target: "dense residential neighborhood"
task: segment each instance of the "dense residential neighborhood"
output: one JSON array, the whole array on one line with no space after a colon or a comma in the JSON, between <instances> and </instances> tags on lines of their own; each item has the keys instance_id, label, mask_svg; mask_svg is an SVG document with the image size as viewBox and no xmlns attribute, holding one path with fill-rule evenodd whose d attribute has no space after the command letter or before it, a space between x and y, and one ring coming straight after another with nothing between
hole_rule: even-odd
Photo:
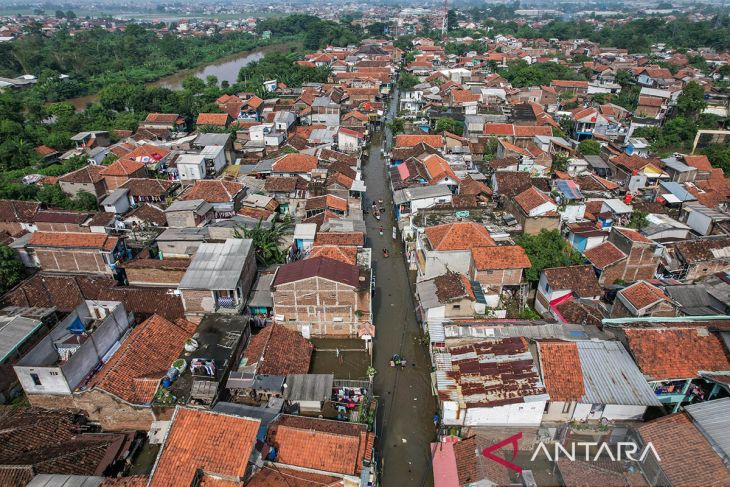
<instances>
[{"instance_id":1,"label":"dense residential neighborhood","mask_svg":"<svg viewBox=\"0 0 730 487\"><path fill-rule=\"evenodd\" d=\"M543 37L557 22L548 11L510 9L521 31L499 33L495 6L487 19L457 6L452 9L370 7L382 20L323 21L303 15L229 22L193 21L153 28L158 41L239 33L288 43L303 33L305 51L267 52L241 66L236 81L187 77L178 89L114 84L84 106L51 99L46 119L11 112L38 94L40 84L30 78L0 78L4 133L37 123L45 135L25 152L14 142L0 152L0 328L0 485L225 486L677 486L730 485L730 158L727 147L729 46L679 48L659 41L637 50L601 42L588 35ZM29 40L31 22L21 17L0 17L5 46ZM144 27L88 17L74 35L101 27L112 33ZM73 18L44 18L45 36L63 35ZM610 12L575 25L619 30ZM97 78L89 74L83 87L92 97ZM694 24L708 20L700 12L685 13Z\"/></svg>"}]
</instances>

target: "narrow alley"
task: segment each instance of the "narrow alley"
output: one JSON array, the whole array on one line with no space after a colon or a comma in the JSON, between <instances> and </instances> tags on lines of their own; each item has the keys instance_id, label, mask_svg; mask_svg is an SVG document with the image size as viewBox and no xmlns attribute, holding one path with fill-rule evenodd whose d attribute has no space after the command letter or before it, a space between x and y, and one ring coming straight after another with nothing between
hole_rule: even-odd
<instances>
[{"instance_id":1,"label":"narrow alley","mask_svg":"<svg viewBox=\"0 0 730 487\"><path fill-rule=\"evenodd\" d=\"M433 484L428 446L435 438L434 414L436 410L431 388L430 361L422 340L423 336L416 321L413 297L409 283L409 277L399 240L393 240L393 207L385 160L381 153L384 138L389 138L389 130L384 127L377 131L370 142L368 159L363 168L367 189L367 202L382 199L387 212L379 222L371 214L366 217L367 232L373 252L373 265L376 276L374 310L377 333L375 338L374 363L377 373L375 380L375 392L380 398L378 424L378 451L381 462L381 485L386 486L429 486ZM388 364L395 353L407 360L407 366L392 368ZM397 91L391 99L388 119L392 119L397 106ZM382 249L387 249L389 257L384 257ZM379 234L382 226L384 235Z\"/></svg>"}]
</instances>

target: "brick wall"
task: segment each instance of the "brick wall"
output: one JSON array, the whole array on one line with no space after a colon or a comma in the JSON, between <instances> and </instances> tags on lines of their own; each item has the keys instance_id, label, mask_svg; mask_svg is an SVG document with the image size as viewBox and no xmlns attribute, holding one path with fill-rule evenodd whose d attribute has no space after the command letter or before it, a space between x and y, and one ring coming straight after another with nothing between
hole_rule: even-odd
<instances>
[{"instance_id":1,"label":"brick wall","mask_svg":"<svg viewBox=\"0 0 730 487\"><path fill-rule=\"evenodd\" d=\"M187 269L167 269L145 268L138 268L124 268L130 285L155 286L176 287L180 282Z\"/></svg>"},{"instance_id":2,"label":"brick wall","mask_svg":"<svg viewBox=\"0 0 730 487\"><path fill-rule=\"evenodd\" d=\"M215 312L215 304L212 292L207 290L197 290L183 289L181 293L186 312L186 313L196 313Z\"/></svg>"},{"instance_id":3,"label":"brick wall","mask_svg":"<svg viewBox=\"0 0 730 487\"><path fill-rule=\"evenodd\" d=\"M719 259L715 261L697 263L689 267L686 279L690 281L696 280L709 275L719 272L723 272L730 268L730 259Z\"/></svg>"},{"instance_id":4,"label":"brick wall","mask_svg":"<svg viewBox=\"0 0 730 487\"><path fill-rule=\"evenodd\" d=\"M33 250L43 271L64 271L100 273L110 274L111 270L103 259L101 252L97 250L65 249L59 249L37 248Z\"/></svg>"},{"instance_id":5,"label":"brick wall","mask_svg":"<svg viewBox=\"0 0 730 487\"><path fill-rule=\"evenodd\" d=\"M500 287L504 285L520 285L522 278L522 269L501 269L503 270L479 271L476 272L475 280L484 286L496 286Z\"/></svg>"}]
</instances>

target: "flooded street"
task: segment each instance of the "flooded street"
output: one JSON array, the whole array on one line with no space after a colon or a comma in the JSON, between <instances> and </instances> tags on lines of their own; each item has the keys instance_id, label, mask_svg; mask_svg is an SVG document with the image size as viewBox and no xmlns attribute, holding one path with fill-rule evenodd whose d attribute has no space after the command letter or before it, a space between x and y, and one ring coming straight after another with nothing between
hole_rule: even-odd
<instances>
[{"instance_id":1,"label":"flooded street","mask_svg":"<svg viewBox=\"0 0 730 487\"><path fill-rule=\"evenodd\" d=\"M432 393L430 375L430 359L421 341L423 337L415 318L414 300L400 242L392 239L393 220L392 199L385 163L381 153L383 137L390 137L386 128L377 131L370 142L369 157L363 168L367 189L367 202L383 198L387 216L380 222L370 215L366 216L367 231L373 251L373 265L376 275L376 290L374 301L376 332L374 351L374 366L378 372L375 378L375 392L380 398L378 421L378 438L377 449L381 462L381 484L386 487L429 486L433 483L429 449L429 445L435 438L435 429L432 418L436 410L435 399ZM390 368L389 362L395 353L408 360L405 368ZM388 119L394 116L397 99L397 92L391 102ZM390 258L384 258L382 248L389 250ZM382 224L385 235L378 235Z\"/></svg>"}]
</instances>

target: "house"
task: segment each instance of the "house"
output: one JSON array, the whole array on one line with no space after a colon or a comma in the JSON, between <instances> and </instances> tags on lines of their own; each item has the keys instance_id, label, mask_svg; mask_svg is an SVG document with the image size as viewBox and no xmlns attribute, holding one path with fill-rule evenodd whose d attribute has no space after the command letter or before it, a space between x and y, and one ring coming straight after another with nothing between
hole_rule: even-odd
<instances>
[{"instance_id":1,"label":"house","mask_svg":"<svg viewBox=\"0 0 730 487\"><path fill-rule=\"evenodd\" d=\"M416 285L416 295L418 299L418 305L415 311L420 321L426 323L428 322L462 318L472 318L478 314L484 314L486 306L482 299L480 303L473 288L479 284L472 283L466 275L453 272L449 272L435 278L419 281ZM478 294L482 294L480 288Z\"/></svg>"},{"instance_id":2,"label":"house","mask_svg":"<svg viewBox=\"0 0 730 487\"><path fill-rule=\"evenodd\" d=\"M337 143L338 149L348 153L356 153L363 147L365 140L364 134L356 130L344 127L340 127L337 133Z\"/></svg>"},{"instance_id":3,"label":"house","mask_svg":"<svg viewBox=\"0 0 730 487\"><path fill-rule=\"evenodd\" d=\"M177 186L170 181L153 178L134 178L128 180L118 188L127 190L127 197L131 206L135 206L144 203L164 203L168 197Z\"/></svg>"},{"instance_id":4,"label":"house","mask_svg":"<svg viewBox=\"0 0 730 487\"><path fill-rule=\"evenodd\" d=\"M225 113L200 113L196 120L196 126L200 128L205 126L226 127L228 126L231 120L229 114Z\"/></svg>"},{"instance_id":5,"label":"house","mask_svg":"<svg viewBox=\"0 0 730 487\"><path fill-rule=\"evenodd\" d=\"M85 148L89 149L93 147L106 147L110 145L111 141L109 132L105 131L84 131L75 135L70 138L75 144L77 148Z\"/></svg>"},{"instance_id":6,"label":"house","mask_svg":"<svg viewBox=\"0 0 730 487\"><path fill-rule=\"evenodd\" d=\"M113 274L115 261L126 259L126 246L123 238L109 236L105 234L83 233L34 232L25 246L25 251L33 264L45 271L70 272L82 272L108 274Z\"/></svg>"},{"instance_id":7,"label":"house","mask_svg":"<svg viewBox=\"0 0 730 487\"><path fill-rule=\"evenodd\" d=\"M256 262L251 239L228 239L223 243L202 243L195 253L179 286L186 315L191 320L199 320L204 313L241 313L256 274Z\"/></svg>"},{"instance_id":8,"label":"house","mask_svg":"<svg viewBox=\"0 0 730 487\"><path fill-rule=\"evenodd\" d=\"M599 284L604 288L612 285L618 280L623 280L622 276L625 269L627 256L617 247L611 242L606 241L585 251L584 256L593 266L598 278Z\"/></svg>"},{"instance_id":9,"label":"house","mask_svg":"<svg viewBox=\"0 0 730 487\"><path fill-rule=\"evenodd\" d=\"M727 468L727 444L719 432L727 428L728 416L727 399L687 405L685 411L656 419L638 426L638 433L642 442L653 446L661 460L655 464L660 471L656 478L662 483L679 487L689 487L697 485L717 485L730 484L730 473Z\"/></svg>"},{"instance_id":10,"label":"house","mask_svg":"<svg viewBox=\"0 0 730 487\"><path fill-rule=\"evenodd\" d=\"M359 483L362 472L371 468L374 457L375 432L368 432L367 425L358 423L342 422L332 420L282 414L270 424L266 436L266 443L272 446L275 453L273 461L276 465L283 465L308 471L337 474L350 483Z\"/></svg>"},{"instance_id":11,"label":"house","mask_svg":"<svg viewBox=\"0 0 730 487\"><path fill-rule=\"evenodd\" d=\"M662 256L662 248L654 242L637 231L629 228L614 226L608 236L608 241L619 251L628 257L624 261L619 254L611 248L611 254L616 264L609 269L607 275L605 268L601 277L603 281L610 284L618 280L629 282L652 279L654 278Z\"/></svg>"},{"instance_id":12,"label":"house","mask_svg":"<svg viewBox=\"0 0 730 487\"><path fill-rule=\"evenodd\" d=\"M165 438L150 476L148 486L155 487L216 483L241 484L251 476L253 470L256 440L261 420L183 407L177 407L172 417L170 428Z\"/></svg>"},{"instance_id":13,"label":"house","mask_svg":"<svg viewBox=\"0 0 730 487\"><path fill-rule=\"evenodd\" d=\"M143 128L162 129L167 129L173 132L184 132L186 127L185 118L178 114L170 113L149 113L145 119L138 125Z\"/></svg>"},{"instance_id":14,"label":"house","mask_svg":"<svg viewBox=\"0 0 730 487\"><path fill-rule=\"evenodd\" d=\"M484 226L470 221L466 221L427 227L419 234L416 243L416 260L419 278L429 279L444 274L449 271L472 275L472 257L471 252L472 248L492 246L496 244Z\"/></svg>"},{"instance_id":15,"label":"house","mask_svg":"<svg viewBox=\"0 0 730 487\"><path fill-rule=\"evenodd\" d=\"M716 396L720 388L705 378L714 374L727 374L730 370L727 348L719 334L708 330L705 325L691 323L687 325L660 323L647 328L624 325L620 328L627 348L654 391L658 399L676 412L682 405L700 400L709 400Z\"/></svg>"},{"instance_id":16,"label":"house","mask_svg":"<svg viewBox=\"0 0 730 487\"><path fill-rule=\"evenodd\" d=\"M677 263L670 266L678 268L674 273L680 278L691 282L716 273L726 271L730 266L730 237L711 237L693 240L687 240L675 243L670 246L670 258Z\"/></svg>"},{"instance_id":17,"label":"house","mask_svg":"<svg viewBox=\"0 0 730 487\"><path fill-rule=\"evenodd\" d=\"M105 179L101 173L105 168L105 166L95 165L88 165L81 168L63 175L58 179L58 183L63 192L74 198L79 192L86 192L94 195L98 198L103 197L107 190Z\"/></svg>"},{"instance_id":18,"label":"house","mask_svg":"<svg viewBox=\"0 0 730 487\"><path fill-rule=\"evenodd\" d=\"M181 181L185 181L205 179L207 175L205 157L200 154L181 154L175 161L175 165L177 172L177 176Z\"/></svg>"},{"instance_id":19,"label":"house","mask_svg":"<svg viewBox=\"0 0 730 487\"><path fill-rule=\"evenodd\" d=\"M521 286L523 279L523 269L529 269L532 265L524 249L517 245L506 245L504 246L492 246L476 247L471 249L474 273L474 280L479 283L487 295L494 295L498 298L504 286L513 287ZM494 307L490 302L490 307Z\"/></svg>"},{"instance_id":20,"label":"house","mask_svg":"<svg viewBox=\"0 0 730 487\"><path fill-rule=\"evenodd\" d=\"M299 153L290 153L282 156L275 161L272 166L272 175L277 176L292 177L299 176L307 180L311 179L310 172L318 167L318 158L312 155Z\"/></svg>"},{"instance_id":21,"label":"house","mask_svg":"<svg viewBox=\"0 0 730 487\"><path fill-rule=\"evenodd\" d=\"M155 205L142 203L125 215L122 220L126 227L146 229L144 228L165 227L167 224L165 213L162 209Z\"/></svg>"},{"instance_id":22,"label":"house","mask_svg":"<svg viewBox=\"0 0 730 487\"><path fill-rule=\"evenodd\" d=\"M90 232L89 226L84 224L90 219L90 214L86 212L47 210L41 210L37 212L33 222L35 227L36 231L47 232L70 233L81 233Z\"/></svg>"},{"instance_id":23,"label":"house","mask_svg":"<svg viewBox=\"0 0 730 487\"><path fill-rule=\"evenodd\" d=\"M49 333L58 320L56 307L48 308L6 306L0 310L0 404L10 402L20 391L20 386L15 373L11 368L30 351L37 342Z\"/></svg>"},{"instance_id":24,"label":"house","mask_svg":"<svg viewBox=\"0 0 730 487\"><path fill-rule=\"evenodd\" d=\"M348 200L340 197L328 194L329 195L309 198L306 201L304 206L306 218L310 218L324 213L342 216L346 215L348 211Z\"/></svg>"},{"instance_id":25,"label":"house","mask_svg":"<svg viewBox=\"0 0 730 487\"><path fill-rule=\"evenodd\" d=\"M611 318L630 317L671 317L677 315L677 311L676 306L670 298L665 295L665 293L655 286L645 281L639 281L631 285L618 291L611 310Z\"/></svg>"},{"instance_id":26,"label":"house","mask_svg":"<svg viewBox=\"0 0 730 487\"><path fill-rule=\"evenodd\" d=\"M574 297L589 300L597 300L602 296L602 291L592 267L587 265L562 267L543 269L538 283L535 304L535 310L542 315L559 314L554 310L555 306Z\"/></svg>"},{"instance_id":27,"label":"house","mask_svg":"<svg viewBox=\"0 0 730 487\"><path fill-rule=\"evenodd\" d=\"M522 227L523 233L528 234L537 234L544 229L548 231L558 229L560 225L560 215L557 211L558 207L554 200L549 196L533 186L531 186L512 198L505 206L505 209L512 214Z\"/></svg>"},{"instance_id":28,"label":"house","mask_svg":"<svg viewBox=\"0 0 730 487\"><path fill-rule=\"evenodd\" d=\"M285 133L289 132L295 125L297 118L294 112L288 111L277 111L274 116L274 126L276 130Z\"/></svg>"},{"instance_id":29,"label":"house","mask_svg":"<svg viewBox=\"0 0 730 487\"><path fill-rule=\"evenodd\" d=\"M85 416L69 411L22 407L5 408L0 416L0 437L3 447L0 457L0 477L6 487L20 487L41 483L67 482L100 483L103 475L114 475L125 467L126 462L133 449L135 433L94 433L88 431L88 420Z\"/></svg>"},{"instance_id":30,"label":"house","mask_svg":"<svg viewBox=\"0 0 730 487\"><path fill-rule=\"evenodd\" d=\"M66 403L62 402L66 399L56 399L55 407L63 406L84 411L92 421L100 424L104 430L149 430L152 423L157 417L151 406L161 380L183 349L184 342L191 337L196 328L194 324L182 319L173 322L155 314L135 327L97 372L93 374L83 388L73 392Z\"/></svg>"},{"instance_id":31,"label":"house","mask_svg":"<svg viewBox=\"0 0 730 487\"><path fill-rule=\"evenodd\" d=\"M244 358L246 362L246 367L251 367L255 374L268 375L308 374L314 346L298 332L278 323L274 323L267 326L256 335L252 339L244 353Z\"/></svg>"},{"instance_id":32,"label":"house","mask_svg":"<svg viewBox=\"0 0 730 487\"><path fill-rule=\"evenodd\" d=\"M537 426L541 423L544 410L549 397L538 373L536 362L528 348L527 340L523 338L504 338L492 340L479 341L447 347L445 352L436 352L436 389L442 423L447 426Z\"/></svg>"},{"instance_id":33,"label":"house","mask_svg":"<svg viewBox=\"0 0 730 487\"><path fill-rule=\"evenodd\" d=\"M200 199L192 200L175 200L164 212L165 218L170 228L189 228L202 226L213 220L214 216L214 210L212 205L204 200Z\"/></svg>"},{"instance_id":34,"label":"house","mask_svg":"<svg viewBox=\"0 0 730 487\"><path fill-rule=\"evenodd\" d=\"M0 231L6 232L12 236L19 236L27 231L33 231L33 221L37 213L42 207L40 203L31 201L4 200L0 199Z\"/></svg>"},{"instance_id":35,"label":"house","mask_svg":"<svg viewBox=\"0 0 730 487\"><path fill-rule=\"evenodd\" d=\"M80 386L85 385L85 381L95 369L106 361L131 327L126 309L122 303L114 301L86 300L80 304L58 324L20 360L13 366L24 392L33 405L55 408L59 401L70 399L71 394Z\"/></svg>"},{"instance_id":36,"label":"house","mask_svg":"<svg viewBox=\"0 0 730 487\"><path fill-rule=\"evenodd\" d=\"M149 258L137 258L126 262L121 266L128 283L134 286L152 287L177 288L183 277L190 263L190 259L184 258L169 259Z\"/></svg>"},{"instance_id":37,"label":"house","mask_svg":"<svg viewBox=\"0 0 730 487\"><path fill-rule=\"evenodd\" d=\"M301 333L306 338L313 336L358 336L361 325L369 321L370 311L370 275L361 277L359 267L325 257L314 257L280 266L277 270L272 285L275 321Z\"/></svg>"},{"instance_id":38,"label":"house","mask_svg":"<svg viewBox=\"0 0 730 487\"><path fill-rule=\"evenodd\" d=\"M132 178L145 178L149 177L147 168L144 163L127 159L119 159L110 165L103 168L99 173L102 177L108 191L112 191L116 189Z\"/></svg>"},{"instance_id":39,"label":"house","mask_svg":"<svg viewBox=\"0 0 730 487\"><path fill-rule=\"evenodd\" d=\"M130 207L130 202L128 194L130 189L122 188L118 188L113 191L105 198L100 203L105 212L107 212L121 215L127 212Z\"/></svg>"},{"instance_id":40,"label":"house","mask_svg":"<svg viewBox=\"0 0 730 487\"><path fill-rule=\"evenodd\" d=\"M590 340L567 341L553 340L539 340L537 344L540 373L550 399L543 418L544 422L596 421L604 419L609 421L642 420L648 407L660 407L661 404L630 355L619 341Z\"/></svg>"},{"instance_id":41,"label":"house","mask_svg":"<svg viewBox=\"0 0 730 487\"><path fill-rule=\"evenodd\" d=\"M214 180L196 180L192 187L187 190L179 199L183 201L197 200L201 199L211 204L213 207L216 219L229 218L235 215L236 211L240 208L241 202L245 196L246 192L246 187L242 184L230 181L216 179Z\"/></svg>"},{"instance_id":42,"label":"house","mask_svg":"<svg viewBox=\"0 0 730 487\"><path fill-rule=\"evenodd\" d=\"M340 105L327 96L317 96L311 104L311 124L322 124L326 126L338 126L340 123L340 114L341 110Z\"/></svg>"}]
</instances>

